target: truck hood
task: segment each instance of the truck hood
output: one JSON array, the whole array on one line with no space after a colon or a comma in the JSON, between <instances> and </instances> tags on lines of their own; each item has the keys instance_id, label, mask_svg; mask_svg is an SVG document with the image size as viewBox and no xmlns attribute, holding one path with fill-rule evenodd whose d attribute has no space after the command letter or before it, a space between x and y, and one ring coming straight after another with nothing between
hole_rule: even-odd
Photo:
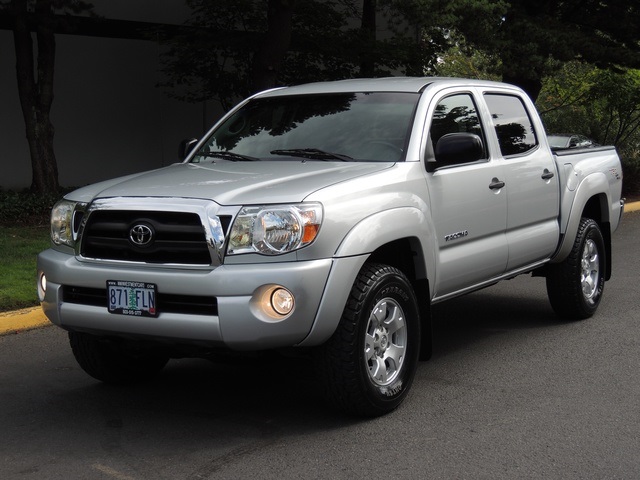
<instances>
[{"instance_id":1,"label":"truck hood","mask_svg":"<svg viewBox=\"0 0 640 480\"><path fill-rule=\"evenodd\" d=\"M221 205L231 205L273 203L290 203L301 202L310 194L320 189L346 180L384 170L389 168L394 164L365 162L342 163L315 161L292 161L233 162L225 160L218 160L214 162L176 164L160 169L111 180L84 187L69 194L67 198L82 202L89 202L96 198L121 197L176 197L210 199Z\"/></svg>"}]
</instances>

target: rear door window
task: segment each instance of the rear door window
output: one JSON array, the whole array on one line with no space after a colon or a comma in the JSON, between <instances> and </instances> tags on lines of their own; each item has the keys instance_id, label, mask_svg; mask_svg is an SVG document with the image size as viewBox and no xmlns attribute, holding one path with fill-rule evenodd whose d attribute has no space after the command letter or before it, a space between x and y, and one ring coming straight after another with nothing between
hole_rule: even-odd
<instances>
[{"instance_id":1,"label":"rear door window","mask_svg":"<svg viewBox=\"0 0 640 480\"><path fill-rule=\"evenodd\" d=\"M488 106L499 143L502 155L507 156L524 154L533 149L538 145L535 131L530 117L521 99L517 96L500 94L486 94L485 99Z\"/></svg>"}]
</instances>

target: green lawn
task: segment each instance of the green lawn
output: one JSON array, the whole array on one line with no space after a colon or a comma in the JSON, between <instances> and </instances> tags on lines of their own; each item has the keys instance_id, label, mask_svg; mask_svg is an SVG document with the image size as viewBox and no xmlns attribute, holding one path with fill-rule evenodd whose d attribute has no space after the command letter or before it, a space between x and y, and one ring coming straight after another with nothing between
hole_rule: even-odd
<instances>
[{"instance_id":1,"label":"green lawn","mask_svg":"<svg viewBox=\"0 0 640 480\"><path fill-rule=\"evenodd\" d=\"M32 227L28 226L14 227L0 226L0 312L38 305L36 286L36 254L49 247L49 226Z\"/></svg>"}]
</instances>

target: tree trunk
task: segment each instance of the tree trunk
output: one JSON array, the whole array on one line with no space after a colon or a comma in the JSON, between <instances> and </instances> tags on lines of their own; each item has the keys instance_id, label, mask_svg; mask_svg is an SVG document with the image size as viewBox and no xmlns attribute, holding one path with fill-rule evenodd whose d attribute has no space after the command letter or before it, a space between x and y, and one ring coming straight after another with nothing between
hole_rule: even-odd
<instances>
[{"instance_id":1,"label":"tree trunk","mask_svg":"<svg viewBox=\"0 0 640 480\"><path fill-rule=\"evenodd\" d=\"M26 135L30 151L32 170L31 191L39 193L56 192L59 188L57 163L53 146L54 129L50 119L50 113L53 100L53 86L55 55L55 40L52 23L53 15L51 0L37 0L35 14L37 25L36 29L37 49L37 79L34 64L34 47L32 35L27 22L28 13L26 0L15 0L12 2L14 17L14 26L13 31L16 59L16 68L19 96L26 129Z\"/></svg>"},{"instance_id":2,"label":"tree trunk","mask_svg":"<svg viewBox=\"0 0 640 480\"><path fill-rule=\"evenodd\" d=\"M292 18L296 0L268 0L268 28L261 47L254 57L252 85L254 93L260 91L277 86L277 80L286 54L290 47L292 27Z\"/></svg>"},{"instance_id":3,"label":"tree trunk","mask_svg":"<svg viewBox=\"0 0 640 480\"><path fill-rule=\"evenodd\" d=\"M376 0L364 0L363 5L361 24L361 33L363 41L363 45L366 51L362 52L362 59L360 65L360 77L373 77L375 73L375 60L372 50L376 40Z\"/></svg>"}]
</instances>

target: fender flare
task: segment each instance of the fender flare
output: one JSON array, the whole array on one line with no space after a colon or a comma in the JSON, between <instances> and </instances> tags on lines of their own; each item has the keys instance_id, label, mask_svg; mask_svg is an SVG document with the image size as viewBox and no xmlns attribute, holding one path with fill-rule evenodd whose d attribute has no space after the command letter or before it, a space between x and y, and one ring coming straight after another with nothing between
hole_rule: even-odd
<instances>
[{"instance_id":1,"label":"fender flare","mask_svg":"<svg viewBox=\"0 0 640 480\"><path fill-rule=\"evenodd\" d=\"M593 173L583 179L577 189L568 211L568 218L565 233L555 254L552 259L552 263L557 263L565 259L571 250L576 236L581 218L588 203L592 198L605 196L604 206L602 200L599 201L601 214L600 218L595 219L602 225L609 225L611 214L609 192L608 194L609 184L605 173ZM603 232L603 235L609 236L609 232Z\"/></svg>"},{"instance_id":2,"label":"fender flare","mask_svg":"<svg viewBox=\"0 0 640 480\"><path fill-rule=\"evenodd\" d=\"M376 213L363 219L350 230L336 249L333 265L315 318L310 333L298 346L314 346L324 343L334 332L339 322L354 282L360 270L371 254L381 247L394 241L407 238L419 239L420 247L419 258L414 259L416 275L420 280L428 277L428 285L432 285L432 277L435 273L435 240L429 220L421 210L415 207L399 207Z\"/></svg>"},{"instance_id":3,"label":"fender flare","mask_svg":"<svg viewBox=\"0 0 640 480\"><path fill-rule=\"evenodd\" d=\"M435 264L435 240L430 220L421 209L414 207L399 207L378 212L365 218L352 227L335 251L334 257L343 257L370 253L382 246L399 239L415 237L421 240L423 252L430 252L429 258L425 257L427 271L432 271ZM375 235L370 234L375 231Z\"/></svg>"}]
</instances>

